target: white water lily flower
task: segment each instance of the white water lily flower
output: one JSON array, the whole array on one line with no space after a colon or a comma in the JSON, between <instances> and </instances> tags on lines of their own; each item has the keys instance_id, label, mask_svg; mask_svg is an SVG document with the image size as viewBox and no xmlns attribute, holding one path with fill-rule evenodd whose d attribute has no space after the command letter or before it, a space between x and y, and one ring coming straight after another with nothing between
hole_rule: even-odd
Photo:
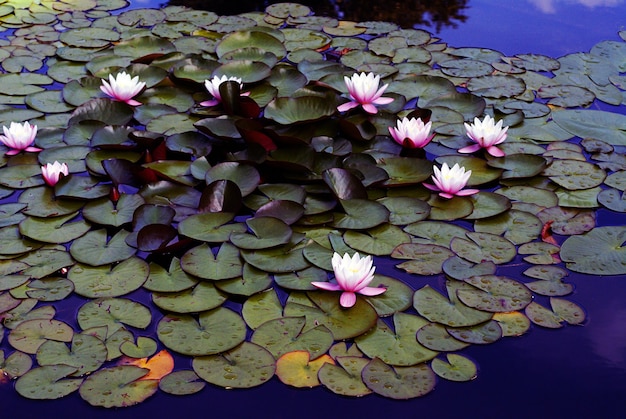
<instances>
[{"instance_id":1,"label":"white water lily flower","mask_svg":"<svg viewBox=\"0 0 626 419\"><path fill-rule=\"evenodd\" d=\"M9 155L15 155L22 151L33 152L41 151L41 149L32 146L37 133L37 125L32 125L25 121L23 125L11 121L9 128L3 126L4 135L0 135L0 142L11 149L4 154Z\"/></svg>"},{"instance_id":2,"label":"white water lily flower","mask_svg":"<svg viewBox=\"0 0 626 419\"><path fill-rule=\"evenodd\" d=\"M411 148L423 148L431 141L435 134L430 134L432 122L424 123L421 118L413 118L409 119L405 117L401 120L397 120L397 127L389 127L389 132L396 142L404 147Z\"/></svg>"},{"instance_id":3,"label":"white water lily flower","mask_svg":"<svg viewBox=\"0 0 626 419\"><path fill-rule=\"evenodd\" d=\"M503 121L501 120L495 125L495 120L488 115L486 115L482 122L477 118L474 119L474 123L471 125L464 123L467 134L476 144L474 144L457 150L461 153L471 153L483 148L491 155L495 157L501 157L505 155L503 151L499 149L496 145L502 143L507 137L508 126L503 128L502 127Z\"/></svg>"},{"instance_id":4,"label":"white water lily flower","mask_svg":"<svg viewBox=\"0 0 626 419\"><path fill-rule=\"evenodd\" d=\"M115 77L111 74L108 75L109 81L103 80L100 89L114 100L124 102L132 106L137 106L142 104L132 98L141 92L142 89L146 86L146 82L140 82L138 76L131 78L131 76L125 72L120 72Z\"/></svg>"},{"instance_id":5,"label":"white water lily flower","mask_svg":"<svg viewBox=\"0 0 626 419\"><path fill-rule=\"evenodd\" d=\"M387 97L381 97L388 86L388 83L379 88L380 76L373 73L354 73L351 78L344 76L344 80L350 96L351 101L338 106L337 110L340 112L347 111L360 105L367 112L373 114L377 114L377 108L373 105L382 105L390 103L395 99Z\"/></svg>"},{"instance_id":6,"label":"white water lily flower","mask_svg":"<svg viewBox=\"0 0 626 419\"><path fill-rule=\"evenodd\" d=\"M49 163L41 167L42 175L46 183L50 186L54 186L59 180L62 174L66 177L69 173L69 169L66 163L60 163L56 160L53 164Z\"/></svg>"},{"instance_id":7,"label":"white water lily flower","mask_svg":"<svg viewBox=\"0 0 626 419\"><path fill-rule=\"evenodd\" d=\"M463 189L466 185L470 177L472 172L471 170L465 171L465 168L458 165L458 163L451 168L445 163L443 163L441 170L436 166L433 167L434 174L432 177L434 185L424 184L427 188L435 191L439 191L439 195L444 198L451 198L454 196L465 196L474 194L480 191L477 189Z\"/></svg>"},{"instance_id":8,"label":"white water lily flower","mask_svg":"<svg viewBox=\"0 0 626 419\"><path fill-rule=\"evenodd\" d=\"M373 296L381 294L386 291L386 288L368 286L374 277L375 268L371 256L361 258L358 252L354 254L352 258L346 253L342 258L339 254L335 252L332 259L332 265L337 283L323 282L312 282L312 285L322 289L333 291L343 291L340 298L340 302L341 306L348 308L353 306L356 302L356 293L368 296Z\"/></svg>"}]
</instances>

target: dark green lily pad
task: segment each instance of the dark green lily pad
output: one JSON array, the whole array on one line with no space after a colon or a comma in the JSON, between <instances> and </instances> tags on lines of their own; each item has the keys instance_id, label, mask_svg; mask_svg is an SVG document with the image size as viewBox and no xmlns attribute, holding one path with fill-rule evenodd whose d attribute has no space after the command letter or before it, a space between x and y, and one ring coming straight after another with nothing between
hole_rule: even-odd
<instances>
[{"instance_id":1,"label":"dark green lily pad","mask_svg":"<svg viewBox=\"0 0 626 419\"><path fill-rule=\"evenodd\" d=\"M432 359L431 366L432 370L440 377L452 381L461 382L473 380L477 375L477 367L475 363L469 359L461 355L455 354L446 354L447 362L439 358Z\"/></svg>"},{"instance_id":2,"label":"dark green lily pad","mask_svg":"<svg viewBox=\"0 0 626 419\"><path fill-rule=\"evenodd\" d=\"M177 370L163 377L159 382L159 389L169 394L178 395L183 395L194 394L202 390L206 386L206 382L201 380L195 372L188 370Z\"/></svg>"},{"instance_id":3,"label":"dark green lily pad","mask_svg":"<svg viewBox=\"0 0 626 419\"><path fill-rule=\"evenodd\" d=\"M149 265L149 275L143 287L151 291L158 292L179 292L190 288L197 284L197 278L185 273L180 264L180 260L174 256L170 262L168 269L152 261Z\"/></svg>"},{"instance_id":4,"label":"dark green lily pad","mask_svg":"<svg viewBox=\"0 0 626 419\"><path fill-rule=\"evenodd\" d=\"M465 233L469 240L457 237L453 238L450 244L453 251L459 256L474 263L479 263L485 261L490 261L496 264L501 264L509 262L515 257L517 252L514 244L507 239L494 234L477 232Z\"/></svg>"},{"instance_id":5,"label":"dark green lily pad","mask_svg":"<svg viewBox=\"0 0 626 419\"><path fill-rule=\"evenodd\" d=\"M436 357L437 353L421 345L416 339L416 333L423 326L429 322L424 318L406 313L398 312L393 316L395 332L384 323L380 319L377 323L376 327L364 334L355 338L355 342L360 350L371 358L377 358L390 365L409 366L418 364Z\"/></svg>"},{"instance_id":6,"label":"dark green lily pad","mask_svg":"<svg viewBox=\"0 0 626 419\"><path fill-rule=\"evenodd\" d=\"M423 221L408 225L404 229L405 231L414 236L412 242L418 243L433 244L449 247L451 240L455 237L460 237L464 238L468 230L458 225L437 221Z\"/></svg>"},{"instance_id":7,"label":"dark green lily pad","mask_svg":"<svg viewBox=\"0 0 626 419\"><path fill-rule=\"evenodd\" d=\"M303 350L310 354L310 359L315 359L322 355L329 349L333 342L333 335L326 326L322 325L316 326L305 330L306 321L306 317L282 317L267 321L256 328L250 341L268 350L276 359L288 352Z\"/></svg>"},{"instance_id":8,"label":"dark green lily pad","mask_svg":"<svg viewBox=\"0 0 626 419\"><path fill-rule=\"evenodd\" d=\"M447 248L439 245L414 243L404 243L396 247L391 254L391 258L402 259L410 259L406 262L400 263L396 267L410 273L422 275L434 275L442 272L442 266L443 262L455 254Z\"/></svg>"},{"instance_id":9,"label":"dark green lily pad","mask_svg":"<svg viewBox=\"0 0 626 419\"><path fill-rule=\"evenodd\" d=\"M377 164L378 166L385 170L389 175L389 179L383 183L387 186L395 186L412 185L420 183L428 179L432 173L432 165L424 160L405 157L393 157L387 158Z\"/></svg>"},{"instance_id":10,"label":"dark green lily pad","mask_svg":"<svg viewBox=\"0 0 626 419\"><path fill-rule=\"evenodd\" d=\"M346 244L354 249L366 254L383 256L391 254L397 246L410 242L410 238L409 234L402 231L399 227L386 223L363 232L358 232L350 230L345 233L343 237Z\"/></svg>"},{"instance_id":11,"label":"dark green lily pad","mask_svg":"<svg viewBox=\"0 0 626 419\"><path fill-rule=\"evenodd\" d=\"M496 265L490 261L481 262L477 264L474 264L463 259L457 256L444 260L442 267L445 274L454 279L461 280L474 276L489 275L495 274L496 270Z\"/></svg>"},{"instance_id":12,"label":"dark green lily pad","mask_svg":"<svg viewBox=\"0 0 626 419\"><path fill-rule=\"evenodd\" d=\"M74 284L76 293L83 296L91 298L108 297L116 297L124 295L133 291L141 287L148 277L149 273L149 267L147 263L141 259L133 256L112 267L108 266L98 266L94 267L82 264L77 264L72 267L68 273L68 277Z\"/></svg>"},{"instance_id":13,"label":"dark green lily pad","mask_svg":"<svg viewBox=\"0 0 626 419\"><path fill-rule=\"evenodd\" d=\"M341 205L345 213L334 213L334 219L332 226L336 228L357 229L367 229L375 227L388 220L389 212L383 205L376 202L363 199L350 199L348 200L340 200Z\"/></svg>"},{"instance_id":14,"label":"dark green lily pad","mask_svg":"<svg viewBox=\"0 0 626 419\"><path fill-rule=\"evenodd\" d=\"M412 305L413 290L403 282L387 276L381 275L375 275L369 286L374 287L383 287L387 290L383 294L367 300L374 308L380 317L385 317L405 310Z\"/></svg>"},{"instance_id":15,"label":"dark green lily pad","mask_svg":"<svg viewBox=\"0 0 626 419\"><path fill-rule=\"evenodd\" d=\"M223 242L229 239L230 235L235 232L242 233L246 232L246 226L241 223L229 223L235 215L231 213L203 213L190 216L179 223L178 230L180 234L194 239L206 242Z\"/></svg>"},{"instance_id":16,"label":"dark green lily pad","mask_svg":"<svg viewBox=\"0 0 626 419\"><path fill-rule=\"evenodd\" d=\"M290 242L284 245L269 249L252 251L253 250L243 250L240 252L243 259L255 268L268 272L277 273L300 271L311 266L305 258L303 254L303 236L298 234L293 234Z\"/></svg>"},{"instance_id":17,"label":"dark green lily pad","mask_svg":"<svg viewBox=\"0 0 626 419\"><path fill-rule=\"evenodd\" d=\"M101 266L123 261L129 258L135 254L136 250L126 244L125 239L129 233L125 230L121 230L109 239L107 233L104 229L90 231L81 237L74 240L70 248L70 252L72 256L76 261L93 266Z\"/></svg>"},{"instance_id":18,"label":"dark green lily pad","mask_svg":"<svg viewBox=\"0 0 626 419\"><path fill-rule=\"evenodd\" d=\"M262 347L250 342L243 342L243 343L227 352L211 356L194 358L192 365L194 370L198 375L201 378L212 384L227 388L250 388L263 384L273 377L275 369L275 363L274 358L271 353Z\"/></svg>"},{"instance_id":19,"label":"dark green lily pad","mask_svg":"<svg viewBox=\"0 0 626 419\"><path fill-rule=\"evenodd\" d=\"M605 227L598 227L583 235L569 237L562 245L560 254L563 261L566 262L567 268L574 271L596 275L621 275L626 273L626 247L623 246L626 239L626 227L620 226L609 226Z\"/></svg>"},{"instance_id":20,"label":"dark green lily pad","mask_svg":"<svg viewBox=\"0 0 626 419\"><path fill-rule=\"evenodd\" d=\"M416 336L419 343L430 350L438 352L444 352L457 351L469 346L469 344L458 340L451 336L443 325L436 323L428 323L421 327L418 331Z\"/></svg>"},{"instance_id":21,"label":"dark green lily pad","mask_svg":"<svg viewBox=\"0 0 626 419\"><path fill-rule=\"evenodd\" d=\"M544 175L550 177L551 180L569 190L574 190L589 189L598 186L603 183L606 177L606 173L596 165L584 161L572 160L554 160L543 172Z\"/></svg>"},{"instance_id":22,"label":"dark green lily pad","mask_svg":"<svg viewBox=\"0 0 626 419\"><path fill-rule=\"evenodd\" d=\"M220 57L232 51L243 48L255 47L272 53L280 59L284 57L286 53L286 49L282 42L273 36L271 34L259 31L248 30L246 31L242 31L234 32L224 37L218 44L216 48L216 54Z\"/></svg>"},{"instance_id":23,"label":"dark green lily pad","mask_svg":"<svg viewBox=\"0 0 626 419\"><path fill-rule=\"evenodd\" d=\"M489 344L496 341L502 337L502 330L498 322L494 320L486 321L488 322L473 326L461 328L447 328L448 333L456 339L467 343L476 344Z\"/></svg>"},{"instance_id":24,"label":"dark green lily pad","mask_svg":"<svg viewBox=\"0 0 626 419\"><path fill-rule=\"evenodd\" d=\"M430 198L427 202L431 209L429 216L429 220L455 220L471 216L474 210L471 198L456 196L450 199L441 198L436 194L432 194Z\"/></svg>"},{"instance_id":25,"label":"dark green lily pad","mask_svg":"<svg viewBox=\"0 0 626 419\"><path fill-rule=\"evenodd\" d=\"M74 334L69 349L64 342L49 340L43 343L37 350L37 362L42 366L48 365L52 366L61 364L71 366L77 370L70 375L79 377L93 372L100 368L107 359L107 350L105 345L99 338L86 334Z\"/></svg>"},{"instance_id":26,"label":"dark green lily pad","mask_svg":"<svg viewBox=\"0 0 626 419\"><path fill-rule=\"evenodd\" d=\"M76 368L68 365L52 365L50 366L44 366L33 369L21 376L17 381L15 387L16 391L21 395L29 399L57 399L65 396L77 390L81 384L83 380L82 378L64 379L76 371Z\"/></svg>"},{"instance_id":27,"label":"dark green lily pad","mask_svg":"<svg viewBox=\"0 0 626 419\"><path fill-rule=\"evenodd\" d=\"M242 315L248 326L254 330L262 324L270 320L281 318L283 308L274 289L270 289L255 295L247 299L242 308Z\"/></svg>"},{"instance_id":28,"label":"dark green lily pad","mask_svg":"<svg viewBox=\"0 0 626 419\"><path fill-rule=\"evenodd\" d=\"M481 96L492 98L506 98L516 96L524 92L526 88L526 86L523 80L514 76L504 75L487 75L485 76L472 78L467 85L468 90L474 94Z\"/></svg>"},{"instance_id":29,"label":"dark green lily pad","mask_svg":"<svg viewBox=\"0 0 626 419\"><path fill-rule=\"evenodd\" d=\"M99 224L119 227L125 224L132 222L135 210L145 203L144 199L138 194L122 194L117 202L114 203L106 197L91 201L86 204L82 211L83 216L90 221Z\"/></svg>"},{"instance_id":30,"label":"dark green lily pad","mask_svg":"<svg viewBox=\"0 0 626 419\"><path fill-rule=\"evenodd\" d=\"M585 110L576 109L572 110L564 110L552 113L554 121L561 127L569 132L573 135L583 138L596 138L601 139L612 145L618 146L622 146L626 145L626 116L617 113L595 110Z\"/></svg>"},{"instance_id":31,"label":"dark green lily pad","mask_svg":"<svg viewBox=\"0 0 626 419\"><path fill-rule=\"evenodd\" d=\"M367 358L356 356L339 356L334 358L339 365L327 363L324 364L318 372L318 378L320 382L334 393L346 396L351 396L360 397L371 393L372 391L366 387L361 378L362 371L369 362Z\"/></svg>"},{"instance_id":32,"label":"dark green lily pad","mask_svg":"<svg viewBox=\"0 0 626 419\"><path fill-rule=\"evenodd\" d=\"M154 394L158 389L158 380L141 380L142 377L148 374L149 370L131 365L119 365L119 366L102 369L89 376L81 385L79 391L81 397L93 406L109 407L125 407L134 405L143 401Z\"/></svg>"},{"instance_id":33,"label":"dark green lily pad","mask_svg":"<svg viewBox=\"0 0 626 419\"><path fill-rule=\"evenodd\" d=\"M491 319L491 313L486 312L474 309L462 303L457 296L457 292L462 289L474 288L462 281L446 281L447 292L449 297L447 298L431 287L427 285L416 291L413 300L413 305L419 314L431 321L454 327L473 326Z\"/></svg>"},{"instance_id":34,"label":"dark green lily pad","mask_svg":"<svg viewBox=\"0 0 626 419\"><path fill-rule=\"evenodd\" d=\"M160 341L169 348L184 355L199 356L211 355L227 351L237 346L245 340L246 327L242 318L235 312L226 308L220 307L210 311L206 311L198 315L198 320L188 315L182 315L168 314L161 319L157 326L157 333Z\"/></svg>"},{"instance_id":35,"label":"dark green lily pad","mask_svg":"<svg viewBox=\"0 0 626 419\"><path fill-rule=\"evenodd\" d=\"M363 370L362 375L363 381L367 387L376 393L385 397L396 399L408 399L422 396L433 390L436 382L436 376L427 364L420 364L408 367L392 367L384 363L381 359L375 358L369 362Z\"/></svg>"},{"instance_id":36,"label":"dark green lily pad","mask_svg":"<svg viewBox=\"0 0 626 419\"><path fill-rule=\"evenodd\" d=\"M316 281L326 281L328 277L328 273L324 270L317 267L309 267L300 271L291 273L287 272L283 273L276 273L274 276L274 281L281 287L293 290L308 291L317 289L310 283Z\"/></svg>"},{"instance_id":37,"label":"dark green lily pad","mask_svg":"<svg viewBox=\"0 0 626 419\"><path fill-rule=\"evenodd\" d=\"M526 307L525 313L532 322L540 326L550 328L558 328L563 327L563 322L575 325L580 324L585 321L586 317L584 310L576 304L567 300L551 297L550 300L551 310L535 302Z\"/></svg>"},{"instance_id":38,"label":"dark green lily pad","mask_svg":"<svg viewBox=\"0 0 626 419\"><path fill-rule=\"evenodd\" d=\"M303 294L291 292L284 309L284 315L292 317L306 316L307 328L312 328L319 324L327 327L332 333L335 340L340 340L358 336L371 328L375 323L378 316L375 310L363 299L358 296L355 305L350 308L344 308L339 305L339 293L320 291Z\"/></svg>"},{"instance_id":39,"label":"dark green lily pad","mask_svg":"<svg viewBox=\"0 0 626 419\"><path fill-rule=\"evenodd\" d=\"M215 283L216 287L222 291L234 295L250 296L269 288L273 283L272 278L268 273L253 267L247 263L244 263L242 276L236 278L220 280Z\"/></svg>"},{"instance_id":40,"label":"dark green lily pad","mask_svg":"<svg viewBox=\"0 0 626 419\"><path fill-rule=\"evenodd\" d=\"M542 230L543 224L539 218L532 214L524 211L511 210L485 220L477 220L475 223L475 231L479 232L483 232L500 235L517 245L529 242L538 238Z\"/></svg>"},{"instance_id":41,"label":"dark green lily pad","mask_svg":"<svg viewBox=\"0 0 626 419\"><path fill-rule=\"evenodd\" d=\"M469 306L483 311L496 312L507 312L520 310L527 306L532 300L532 294L528 288L523 284L519 282L503 276L487 275L475 276L465 279L465 282L473 285L477 289L461 289L456 292L461 302Z\"/></svg>"},{"instance_id":42,"label":"dark green lily pad","mask_svg":"<svg viewBox=\"0 0 626 419\"><path fill-rule=\"evenodd\" d=\"M197 284L192 288L182 291L177 292L157 293L152 293L152 300L155 305L168 312L181 313L196 313L212 309L219 306L226 300L226 296L216 289L212 282L202 281Z\"/></svg>"},{"instance_id":43,"label":"dark green lily pad","mask_svg":"<svg viewBox=\"0 0 626 419\"><path fill-rule=\"evenodd\" d=\"M191 249L184 254L181 259L181 265L183 270L188 273L204 279L217 280L229 279L238 277L242 275L243 262L240 257L240 252L236 247L229 243L225 242L220 247L217 255L214 255L211 248L205 244L196 247Z\"/></svg>"},{"instance_id":44,"label":"dark green lily pad","mask_svg":"<svg viewBox=\"0 0 626 419\"><path fill-rule=\"evenodd\" d=\"M229 240L237 247L250 250L259 249L263 249L285 244L289 242L292 232L291 228L281 220L271 217L256 217L246 220L246 224L253 234L245 233L232 233Z\"/></svg>"},{"instance_id":45,"label":"dark green lily pad","mask_svg":"<svg viewBox=\"0 0 626 419\"><path fill-rule=\"evenodd\" d=\"M336 110L336 104L326 97L318 96L302 96L298 97L288 97L278 98L269 103L265 109L264 116L280 124L286 125L314 121L334 114Z\"/></svg>"}]
</instances>

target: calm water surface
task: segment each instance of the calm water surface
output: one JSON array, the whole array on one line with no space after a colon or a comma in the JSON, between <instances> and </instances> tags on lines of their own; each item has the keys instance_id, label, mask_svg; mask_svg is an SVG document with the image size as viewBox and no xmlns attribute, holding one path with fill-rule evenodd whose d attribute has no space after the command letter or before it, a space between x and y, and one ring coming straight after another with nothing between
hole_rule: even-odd
<instances>
[{"instance_id":1,"label":"calm water surface","mask_svg":"<svg viewBox=\"0 0 626 419\"><path fill-rule=\"evenodd\" d=\"M181 397L170 396L162 392L136 407L114 410L92 409L75 394L58 401L37 402L19 398L10 386L0 386L0 418L66 417L99 418L222 418L336 418L340 417L431 418L623 418L626 414L626 277L594 277L571 273L567 280L576 285L575 293L567 298L584 307L588 313L588 322L582 327L567 326L558 331L533 327L525 336L505 339L484 347L473 345L461 352L479 364L478 379L468 383L456 383L440 380L435 390L424 397L407 401L393 401L372 395L361 399L343 398L323 389L299 390L287 387L277 380L255 389L243 391L208 387L199 394ZM506 54L535 53L556 57L570 53L587 51L597 42L608 39L618 40L617 32L626 27L626 2L618 0L521 0L517 1L473 0L463 11L467 18L456 28L444 25L436 35L454 47L471 46L493 48ZM402 278L417 288L423 286L422 280L393 269L393 261L378 261L378 273ZM600 225L626 225L626 215L604 211L599 214ZM132 7L158 7L158 3L136 1ZM69 311L62 314L71 318L75 314ZM434 32L432 27L420 26ZM179 369L186 365L177 362Z\"/></svg>"}]
</instances>

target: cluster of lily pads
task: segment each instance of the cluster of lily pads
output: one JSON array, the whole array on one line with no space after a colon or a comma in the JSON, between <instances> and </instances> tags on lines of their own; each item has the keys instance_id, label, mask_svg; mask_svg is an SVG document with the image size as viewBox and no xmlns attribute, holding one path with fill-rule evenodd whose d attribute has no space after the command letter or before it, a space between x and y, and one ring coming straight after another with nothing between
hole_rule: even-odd
<instances>
[{"instance_id":1,"label":"cluster of lily pads","mask_svg":"<svg viewBox=\"0 0 626 419\"><path fill-rule=\"evenodd\" d=\"M476 377L476 364L458 352L471 344L484 344L527 332L532 324L550 328L585 322L584 310L564 297L572 292L567 269L597 275L626 274L626 226L595 227L596 208L626 213L626 115L586 108L592 104L624 105L626 42L604 41L589 51L555 59L529 53L511 57L483 48L452 48L424 31L382 22L347 22L313 15L307 7L288 2L269 6L265 12L228 16L178 7L110 12L127 4L117 1L44 2L27 6L2 4L5 40L0 48L0 123L6 126L0 172L0 342L0 370L22 396L34 399L59 398L76 391L91 405L111 407L137 404L160 390L173 394L192 394L209 384L229 388L250 388L274 378L296 387L324 386L340 395L361 396L373 393L402 400L432 391L438 377L462 382ZM75 322L56 319L56 306L79 300ZM385 276L375 272L376 261L398 259L397 269ZM515 279L501 274L510 264L523 264L523 275ZM186 365L174 365L173 352L189 359ZM36 125L34 145L23 132ZM156 337L145 331L156 324Z\"/></svg>"}]
</instances>

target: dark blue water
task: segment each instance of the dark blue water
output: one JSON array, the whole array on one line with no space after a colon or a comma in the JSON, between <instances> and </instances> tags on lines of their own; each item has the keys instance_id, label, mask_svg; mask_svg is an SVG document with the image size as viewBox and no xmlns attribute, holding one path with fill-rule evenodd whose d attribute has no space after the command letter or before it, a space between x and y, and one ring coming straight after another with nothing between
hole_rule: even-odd
<instances>
[{"instance_id":1,"label":"dark blue water","mask_svg":"<svg viewBox=\"0 0 626 419\"><path fill-rule=\"evenodd\" d=\"M209 386L197 395L177 397L160 392L140 405L131 408L107 410L90 407L75 394L60 400L40 402L20 398L10 386L0 386L0 419L76 417L88 419L113 418L307 418L326 419L343 417L364 418L626 418L626 277L596 277L571 273L567 280L575 285L575 294L566 297L587 309L588 321L582 326L566 326L558 330L548 330L533 326L526 336L502 339L494 344L483 346L474 345L461 352L479 364L478 379L467 383L454 383L440 379L434 391L424 397L407 401L394 401L373 395L358 399L340 397L322 388L299 390L285 386L275 378L264 386L249 390L226 390ZM616 33L626 25L626 4L622 1L581 0L525 1L476 0L469 2L467 23L457 29L445 28L437 35L454 47L470 46L494 48L507 54L538 53L557 57L568 53L587 51L600 40L619 39ZM598 215L599 225L626 225L626 215L602 210ZM408 280L408 276L397 270L391 264L378 266L379 273ZM409 280L417 289L421 286L414 277ZM149 4L136 3L136 7L155 7ZM177 362L178 369L191 367ZM606 4L593 7L584 4Z\"/></svg>"}]
</instances>

